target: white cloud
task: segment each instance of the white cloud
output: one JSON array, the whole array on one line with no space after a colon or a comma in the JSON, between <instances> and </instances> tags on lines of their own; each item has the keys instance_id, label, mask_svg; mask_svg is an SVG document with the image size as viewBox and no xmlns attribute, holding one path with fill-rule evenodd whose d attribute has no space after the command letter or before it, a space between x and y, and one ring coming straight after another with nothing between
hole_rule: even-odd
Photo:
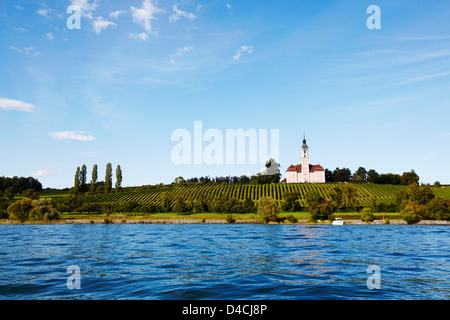
<instances>
[{"instance_id":1,"label":"white cloud","mask_svg":"<svg viewBox=\"0 0 450 320\"><path fill-rule=\"evenodd\" d=\"M231 9L231 6L228 2L226 5L228 9Z\"/></svg>"},{"instance_id":2,"label":"white cloud","mask_svg":"<svg viewBox=\"0 0 450 320\"><path fill-rule=\"evenodd\" d=\"M55 175L54 168L60 165L56 162L52 164L52 167L39 170L36 171L31 174L30 176L34 177L38 177L53 176Z\"/></svg>"},{"instance_id":3,"label":"white cloud","mask_svg":"<svg viewBox=\"0 0 450 320\"><path fill-rule=\"evenodd\" d=\"M96 139L92 135L86 132L82 131L62 131L58 132L52 132L49 134L53 139L60 140L68 140L87 141L93 141Z\"/></svg>"},{"instance_id":4,"label":"white cloud","mask_svg":"<svg viewBox=\"0 0 450 320\"><path fill-rule=\"evenodd\" d=\"M28 29L20 27L14 27L14 30L18 32L25 33L23 32L28 32Z\"/></svg>"},{"instance_id":5,"label":"white cloud","mask_svg":"<svg viewBox=\"0 0 450 320\"><path fill-rule=\"evenodd\" d=\"M25 9L19 5L15 5L14 8L18 10L22 11Z\"/></svg>"},{"instance_id":6,"label":"white cloud","mask_svg":"<svg viewBox=\"0 0 450 320\"><path fill-rule=\"evenodd\" d=\"M79 7L81 11L82 16L92 20L93 18L93 14L97 7L97 1L99 0L93 0L93 3L88 0L71 0L71 5L75 5Z\"/></svg>"},{"instance_id":7,"label":"white cloud","mask_svg":"<svg viewBox=\"0 0 450 320\"><path fill-rule=\"evenodd\" d=\"M432 79L444 77L450 75L450 71L446 71L448 72L443 72L427 75L422 76L418 76L413 78L408 79L397 84L399 85L417 82L426 81Z\"/></svg>"},{"instance_id":8,"label":"white cloud","mask_svg":"<svg viewBox=\"0 0 450 320\"><path fill-rule=\"evenodd\" d=\"M38 170L30 175L33 177L37 177L52 176L54 173L53 169L50 168L51 169L49 169Z\"/></svg>"},{"instance_id":9,"label":"white cloud","mask_svg":"<svg viewBox=\"0 0 450 320\"><path fill-rule=\"evenodd\" d=\"M177 49L175 54L176 56L180 56L185 54L192 50L193 47L188 45Z\"/></svg>"},{"instance_id":10,"label":"white cloud","mask_svg":"<svg viewBox=\"0 0 450 320\"><path fill-rule=\"evenodd\" d=\"M243 45L236 51L236 52L233 57L233 60L239 60L243 53L247 53L250 54L252 53L254 49L252 45L247 45L249 46Z\"/></svg>"},{"instance_id":11,"label":"white cloud","mask_svg":"<svg viewBox=\"0 0 450 320\"><path fill-rule=\"evenodd\" d=\"M100 16L93 21L93 25L94 31L98 34L104 29L105 29L111 26L115 26L116 24L116 23L109 21L103 20L103 18L104 17Z\"/></svg>"},{"instance_id":12,"label":"white cloud","mask_svg":"<svg viewBox=\"0 0 450 320\"><path fill-rule=\"evenodd\" d=\"M132 33L130 33L129 36L131 38L144 41L147 41L148 37L148 34L144 32L138 34Z\"/></svg>"},{"instance_id":13,"label":"white cloud","mask_svg":"<svg viewBox=\"0 0 450 320\"><path fill-rule=\"evenodd\" d=\"M178 9L178 5L174 4L173 7L173 9L174 13L169 17L169 21L171 22L175 22L179 20L182 17L184 17L190 20L192 20L196 18L196 17L194 14Z\"/></svg>"},{"instance_id":14,"label":"white cloud","mask_svg":"<svg viewBox=\"0 0 450 320\"><path fill-rule=\"evenodd\" d=\"M110 13L109 16L109 17L114 19L118 19L119 15L124 13L127 11L121 10L117 10L115 11Z\"/></svg>"},{"instance_id":15,"label":"white cloud","mask_svg":"<svg viewBox=\"0 0 450 320\"><path fill-rule=\"evenodd\" d=\"M38 14L47 18L49 18L49 14L51 11L51 9L47 8L43 8L38 10L37 11Z\"/></svg>"},{"instance_id":16,"label":"white cloud","mask_svg":"<svg viewBox=\"0 0 450 320\"><path fill-rule=\"evenodd\" d=\"M7 110L11 110L27 112L33 113L36 111L37 107L33 105L32 104L17 100L0 97L0 109Z\"/></svg>"},{"instance_id":17,"label":"white cloud","mask_svg":"<svg viewBox=\"0 0 450 320\"><path fill-rule=\"evenodd\" d=\"M40 53L41 52L37 51L35 47L31 47L23 48L23 49L15 47L11 45L9 47L12 49L24 54L27 55L34 57L34 56L38 56Z\"/></svg>"},{"instance_id":18,"label":"white cloud","mask_svg":"<svg viewBox=\"0 0 450 320\"><path fill-rule=\"evenodd\" d=\"M54 35L51 33L47 33L46 36L49 40L53 40L54 39Z\"/></svg>"},{"instance_id":19,"label":"white cloud","mask_svg":"<svg viewBox=\"0 0 450 320\"><path fill-rule=\"evenodd\" d=\"M153 5L151 0L144 0L142 4L142 8L138 8L131 6L130 8L132 13L133 21L134 22L142 25L147 32L147 33L152 34L151 20L157 20L154 16L155 14L164 12L164 10L158 8Z\"/></svg>"}]
</instances>

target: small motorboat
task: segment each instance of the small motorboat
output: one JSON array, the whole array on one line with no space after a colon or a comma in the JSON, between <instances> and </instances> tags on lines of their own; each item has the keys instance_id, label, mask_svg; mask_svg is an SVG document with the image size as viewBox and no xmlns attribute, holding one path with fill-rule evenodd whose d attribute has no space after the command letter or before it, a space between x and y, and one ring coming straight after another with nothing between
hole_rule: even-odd
<instances>
[{"instance_id":1,"label":"small motorboat","mask_svg":"<svg viewBox=\"0 0 450 320\"><path fill-rule=\"evenodd\" d=\"M336 218L332 223L332 225L344 225L345 223L343 219L341 218Z\"/></svg>"}]
</instances>

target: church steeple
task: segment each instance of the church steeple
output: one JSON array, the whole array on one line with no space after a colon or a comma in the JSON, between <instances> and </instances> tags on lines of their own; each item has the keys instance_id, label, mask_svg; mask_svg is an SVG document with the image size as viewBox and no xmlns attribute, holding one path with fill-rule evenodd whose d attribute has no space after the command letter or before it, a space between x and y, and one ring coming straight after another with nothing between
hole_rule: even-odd
<instances>
[{"instance_id":1,"label":"church steeple","mask_svg":"<svg viewBox=\"0 0 450 320\"><path fill-rule=\"evenodd\" d=\"M306 143L306 139L305 134L304 132L303 142L302 149L301 147L302 153L302 170L300 180L299 182L306 182L310 181L310 177L309 175L310 173L309 166L308 147Z\"/></svg>"},{"instance_id":2,"label":"church steeple","mask_svg":"<svg viewBox=\"0 0 450 320\"><path fill-rule=\"evenodd\" d=\"M305 132L304 135L302 149L304 148L308 148L307 144L306 143Z\"/></svg>"}]
</instances>

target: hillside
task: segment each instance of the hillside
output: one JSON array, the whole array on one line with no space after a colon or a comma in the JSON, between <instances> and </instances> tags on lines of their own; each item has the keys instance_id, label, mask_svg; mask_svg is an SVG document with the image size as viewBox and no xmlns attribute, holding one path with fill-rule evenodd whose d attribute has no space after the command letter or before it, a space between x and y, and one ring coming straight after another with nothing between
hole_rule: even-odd
<instances>
[{"instance_id":1,"label":"hillside","mask_svg":"<svg viewBox=\"0 0 450 320\"><path fill-rule=\"evenodd\" d=\"M280 184L258 185L238 185L240 184L224 185L211 184L201 185L194 184L183 186L158 186L143 188L130 188L125 191L115 193L85 196L84 202L89 203L117 203L136 202L140 204L151 204L160 205L165 196L171 198L182 197L185 201L192 202L201 197L208 199L224 196L231 197L241 200L249 198L255 201L261 197L268 196L272 197L280 203L283 199L283 194L289 192L297 192L301 194L302 200L302 205L306 206L305 195L311 190L315 190L319 192L323 198L330 200L330 191L332 187L340 184ZM396 193L400 190L406 190L406 186L390 185L364 184L346 184L353 186L357 192L357 199L361 205L370 205L373 199L386 203L390 203L394 200ZM443 198L450 198L450 189L441 189L445 191L437 190Z\"/></svg>"}]
</instances>

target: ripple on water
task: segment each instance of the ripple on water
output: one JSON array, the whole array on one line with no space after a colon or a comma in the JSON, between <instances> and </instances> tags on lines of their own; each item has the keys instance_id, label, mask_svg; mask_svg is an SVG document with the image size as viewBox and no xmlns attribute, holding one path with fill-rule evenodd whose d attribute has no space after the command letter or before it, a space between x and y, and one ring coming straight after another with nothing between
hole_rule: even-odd
<instances>
[{"instance_id":1,"label":"ripple on water","mask_svg":"<svg viewBox=\"0 0 450 320\"><path fill-rule=\"evenodd\" d=\"M450 249L450 238L447 226L432 226L413 228L409 226L347 226L340 228L328 226L274 225L77 225L9 226L1 225L0 230L0 299L268 299L448 299L450 295L449 263ZM81 290L69 290L65 284L69 276L66 272L68 265L78 265L81 270ZM381 270L381 290L368 290L366 283L368 276L367 267L371 265L378 265Z\"/></svg>"}]
</instances>

